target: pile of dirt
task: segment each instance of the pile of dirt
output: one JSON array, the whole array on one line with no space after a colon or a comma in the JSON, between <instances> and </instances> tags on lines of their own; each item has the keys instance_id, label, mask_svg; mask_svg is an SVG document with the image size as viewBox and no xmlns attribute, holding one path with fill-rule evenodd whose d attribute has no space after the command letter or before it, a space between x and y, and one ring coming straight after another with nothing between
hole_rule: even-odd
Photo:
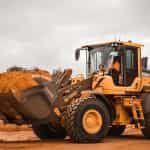
<instances>
[{"instance_id":1,"label":"pile of dirt","mask_svg":"<svg viewBox=\"0 0 150 150\"><path fill-rule=\"evenodd\" d=\"M8 132L21 131L29 131L33 129L28 125L23 125L9 124L0 124L0 132Z\"/></svg>"},{"instance_id":2,"label":"pile of dirt","mask_svg":"<svg viewBox=\"0 0 150 150\"><path fill-rule=\"evenodd\" d=\"M17 71L11 71L5 72L0 74L0 93L7 93L11 90L15 89L20 90L24 90L31 87L38 85L38 83L32 78L36 77L40 77L47 78L49 81L51 78L50 73L44 70L36 69L37 70L33 70L25 71L27 70L23 71L25 70Z\"/></svg>"}]
</instances>

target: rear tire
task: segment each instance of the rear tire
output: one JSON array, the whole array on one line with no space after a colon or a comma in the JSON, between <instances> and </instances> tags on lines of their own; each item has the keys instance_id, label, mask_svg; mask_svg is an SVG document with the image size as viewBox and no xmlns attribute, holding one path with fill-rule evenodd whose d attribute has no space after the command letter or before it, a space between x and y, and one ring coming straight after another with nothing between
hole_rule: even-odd
<instances>
[{"instance_id":1,"label":"rear tire","mask_svg":"<svg viewBox=\"0 0 150 150\"><path fill-rule=\"evenodd\" d=\"M109 130L110 122L110 115L108 110L105 104L102 102L94 98L90 98L85 100L81 99L77 99L70 104L72 105L68 105L67 108L64 118L65 118L65 127L68 134L74 141L74 142L83 143L93 143L98 142L106 136ZM89 119L89 121L85 129L84 119L86 116L84 115L88 115L87 113L89 113L89 114L89 118L88 117L87 120ZM91 116L93 112L94 117L96 117L98 118L94 120L94 125L92 121L90 122L90 114ZM91 115L90 113L91 110Z\"/></svg>"},{"instance_id":2,"label":"rear tire","mask_svg":"<svg viewBox=\"0 0 150 150\"><path fill-rule=\"evenodd\" d=\"M50 124L43 124L39 125L34 125L32 126L33 130L33 131L39 138L43 140L55 138L64 138L66 134L65 128L64 130L63 128L57 129L53 128Z\"/></svg>"},{"instance_id":3,"label":"rear tire","mask_svg":"<svg viewBox=\"0 0 150 150\"><path fill-rule=\"evenodd\" d=\"M145 118L144 128L142 130L143 134L145 138L150 139L150 113L146 114L145 114L144 118Z\"/></svg>"},{"instance_id":4,"label":"rear tire","mask_svg":"<svg viewBox=\"0 0 150 150\"><path fill-rule=\"evenodd\" d=\"M110 128L109 135L112 136L119 136L123 133L125 129L125 125L115 125L117 126L113 126Z\"/></svg>"}]
</instances>

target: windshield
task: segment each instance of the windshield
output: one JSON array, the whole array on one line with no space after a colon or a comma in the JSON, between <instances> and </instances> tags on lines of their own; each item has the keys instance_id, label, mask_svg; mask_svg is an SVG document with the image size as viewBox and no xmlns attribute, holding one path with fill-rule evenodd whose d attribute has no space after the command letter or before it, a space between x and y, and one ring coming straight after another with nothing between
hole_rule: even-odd
<instances>
[{"instance_id":1,"label":"windshield","mask_svg":"<svg viewBox=\"0 0 150 150\"><path fill-rule=\"evenodd\" d=\"M106 70L107 73L109 69L111 64L112 64L113 59L118 56L118 51L116 51L116 47L108 46L100 46L102 47L95 48L90 51L90 56L91 66L90 70L91 74L93 72L95 72L99 70L99 65L103 64Z\"/></svg>"}]
</instances>

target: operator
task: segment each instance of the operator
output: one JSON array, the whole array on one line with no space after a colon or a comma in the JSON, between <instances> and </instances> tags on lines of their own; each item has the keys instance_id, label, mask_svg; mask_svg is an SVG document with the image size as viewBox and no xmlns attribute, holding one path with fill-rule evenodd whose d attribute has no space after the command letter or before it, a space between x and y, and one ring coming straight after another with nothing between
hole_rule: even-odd
<instances>
[{"instance_id":1,"label":"operator","mask_svg":"<svg viewBox=\"0 0 150 150\"><path fill-rule=\"evenodd\" d=\"M111 75L115 84L115 85L119 85L119 81L120 69L120 56L115 56L111 65L109 69L109 70L108 74Z\"/></svg>"}]
</instances>

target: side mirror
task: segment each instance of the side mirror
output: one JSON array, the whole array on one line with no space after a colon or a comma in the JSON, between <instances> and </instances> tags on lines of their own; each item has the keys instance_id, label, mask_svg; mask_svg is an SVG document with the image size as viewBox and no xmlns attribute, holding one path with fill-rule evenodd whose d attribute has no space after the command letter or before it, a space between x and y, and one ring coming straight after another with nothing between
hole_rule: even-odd
<instances>
[{"instance_id":1,"label":"side mirror","mask_svg":"<svg viewBox=\"0 0 150 150\"><path fill-rule=\"evenodd\" d=\"M80 50L82 49L76 49L75 54L75 60L78 61L80 57Z\"/></svg>"},{"instance_id":2,"label":"side mirror","mask_svg":"<svg viewBox=\"0 0 150 150\"><path fill-rule=\"evenodd\" d=\"M147 70L148 66L148 57L143 57L142 60L142 69Z\"/></svg>"}]
</instances>

